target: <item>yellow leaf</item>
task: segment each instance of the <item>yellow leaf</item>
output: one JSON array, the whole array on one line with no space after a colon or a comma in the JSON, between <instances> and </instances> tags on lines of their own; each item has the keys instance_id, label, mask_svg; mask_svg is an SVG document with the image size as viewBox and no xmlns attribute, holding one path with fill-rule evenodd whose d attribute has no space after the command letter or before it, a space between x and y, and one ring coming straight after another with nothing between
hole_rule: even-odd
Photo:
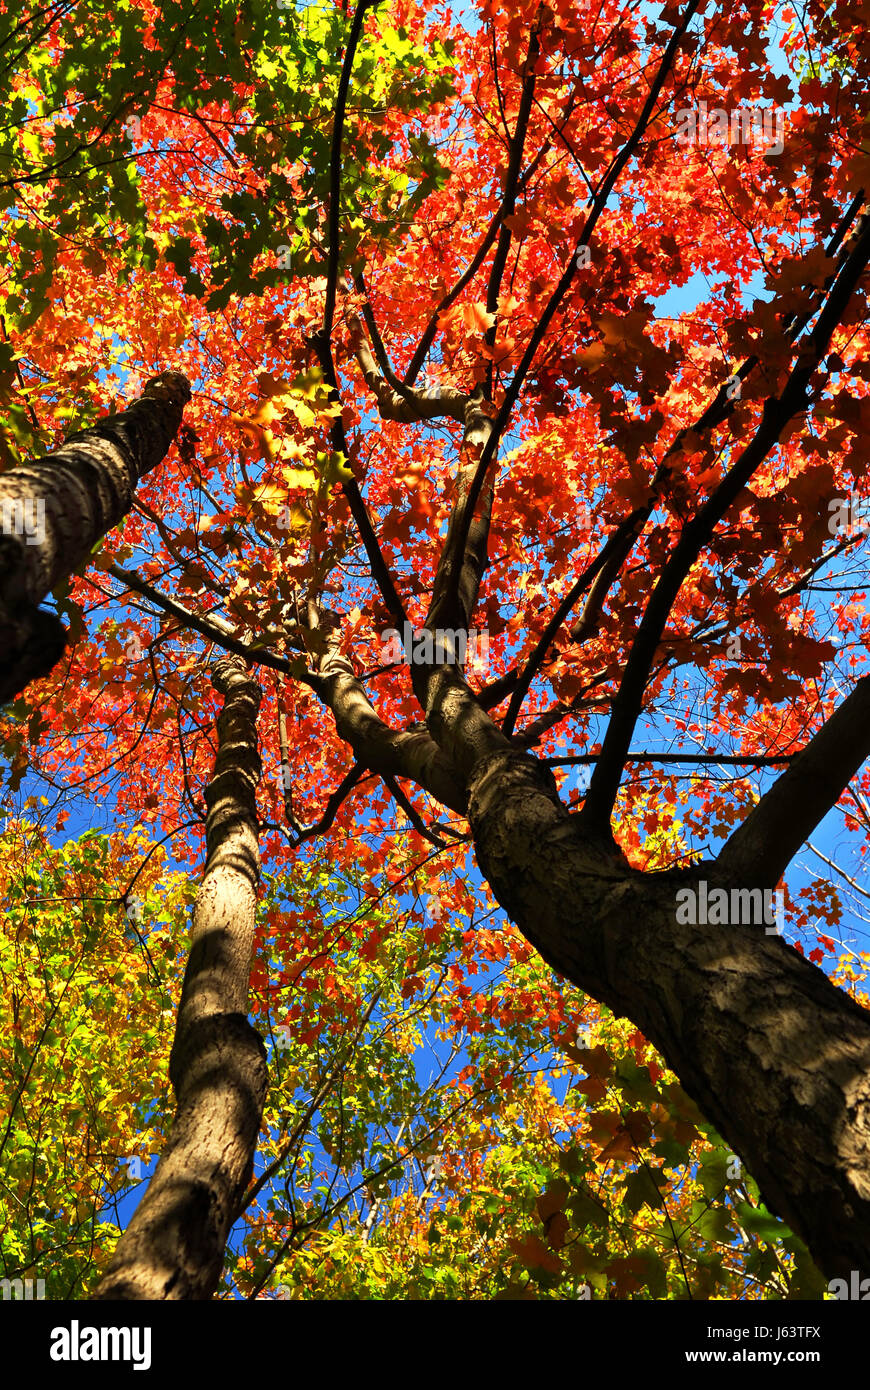
<instances>
[{"instance_id":1,"label":"yellow leaf","mask_svg":"<svg viewBox=\"0 0 870 1390\"><path fill-rule=\"evenodd\" d=\"M291 402L291 409L292 409L303 428L308 428L317 423L317 414L301 400L295 400Z\"/></svg>"},{"instance_id":2,"label":"yellow leaf","mask_svg":"<svg viewBox=\"0 0 870 1390\"><path fill-rule=\"evenodd\" d=\"M285 489L277 485L265 483L258 487L253 499L270 514L277 514L285 501Z\"/></svg>"},{"instance_id":3,"label":"yellow leaf","mask_svg":"<svg viewBox=\"0 0 870 1390\"><path fill-rule=\"evenodd\" d=\"M316 471L308 468L298 468L288 467L281 469L281 475L288 487L299 488L310 490L316 487L319 481L319 476Z\"/></svg>"}]
</instances>

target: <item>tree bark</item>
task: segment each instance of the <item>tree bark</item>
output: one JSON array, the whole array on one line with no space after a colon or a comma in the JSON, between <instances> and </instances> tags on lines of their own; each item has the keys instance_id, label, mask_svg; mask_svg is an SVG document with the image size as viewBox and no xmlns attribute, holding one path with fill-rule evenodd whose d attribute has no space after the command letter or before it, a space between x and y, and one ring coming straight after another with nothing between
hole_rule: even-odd
<instances>
[{"instance_id":1,"label":"tree bark","mask_svg":"<svg viewBox=\"0 0 870 1390\"><path fill-rule=\"evenodd\" d=\"M426 714L427 756L403 760L405 734L392 736L360 694L325 682L339 731L366 765L379 772L386 761L437 797L450 784L449 805L461 809L470 824L477 861L499 904L548 963L582 991L634 1022L661 1053L688 1093L749 1169L767 1203L803 1240L827 1277L870 1276L870 1015L776 934L767 934L764 923L719 925L678 921L678 891L706 881L709 889L772 891L811 827L838 798L867 753L862 719L870 682L860 684L756 807L716 861L658 873L631 869L607 825L600 831L563 805L547 764L513 746L478 703L457 669L444 666L415 672L415 687ZM791 817L783 798L798 802Z\"/></svg>"},{"instance_id":2,"label":"tree bark","mask_svg":"<svg viewBox=\"0 0 870 1390\"><path fill-rule=\"evenodd\" d=\"M710 886L743 889L754 885L725 876L717 862L659 874L631 870L612 841L592 841L579 818L561 805L549 769L529 755L508 750L479 760L470 778L468 811L478 862L501 906L545 959L564 977L638 1026L676 1072L684 1088L746 1164L767 1203L804 1241L828 1278L870 1273L870 1015L777 935L767 935L763 926L679 924L676 891L705 879Z\"/></svg>"},{"instance_id":3,"label":"tree bark","mask_svg":"<svg viewBox=\"0 0 870 1390\"><path fill-rule=\"evenodd\" d=\"M247 1008L259 871L255 792L261 769L255 724L261 691L240 658L229 656L214 664L212 682L225 698L218 724L218 752L214 775L205 792L207 807L207 862L194 907L190 954L182 989L169 1071L178 1103L171 1134L156 1171L93 1296L98 1299L208 1300L213 1294L220 1278L230 1228L250 1178L267 1086L266 1052L261 1037L247 1020Z\"/></svg>"},{"instance_id":4,"label":"tree bark","mask_svg":"<svg viewBox=\"0 0 870 1390\"><path fill-rule=\"evenodd\" d=\"M129 512L139 480L163 460L180 424L191 390L186 376L170 370L150 380L128 409L70 437L54 454L0 474L0 702L14 698L32 680L46 675L63 654L68 634L57 616L38 607L52 588L85 561L97 542Z\"/></svg>"}]
</instances>

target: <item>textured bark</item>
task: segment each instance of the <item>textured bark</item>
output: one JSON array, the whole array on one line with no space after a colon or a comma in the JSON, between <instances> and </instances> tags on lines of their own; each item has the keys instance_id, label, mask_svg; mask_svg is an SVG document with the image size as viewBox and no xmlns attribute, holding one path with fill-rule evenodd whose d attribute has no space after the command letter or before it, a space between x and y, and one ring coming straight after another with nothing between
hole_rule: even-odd
<instances>
[{"instance_id":1,"label":"textured bark","mask_svg":"<svg viewBox=\"0 0 870 1390\"><path fill-rule=\"evenodd\" d=\"M123 412L100 420L96 425L70 437L56 453L0 475L0 702L12 699L33 679L46 675L63 653L68 635L57 616L38 607L54 586L85 562L92 549L129 511L139 480L163 460L180 424L191 391L186 377L176 372L166 372L146 383L142 396ZM24 517L31 519L31 536L20 534Z\"/></svg>"},{"instance_id":2,"label":"textured bark","mask_svg":"<svg viewBox=\"0 0 870 1390\"><path fill-rule=\"evenodd\" d=\"M864 714L870 683L862 681L752 813L717 860L689 869L655 874L631 869L606 825L601 831L563 806L547 764L517 749L489 717L455 667L430 667L413 672L415 689L426 714L425 730L397 733L382 723L352 675L330 672L321 688L340 732L363 764L378 772L407 777L469 818L478 865L502 907L544 959L574 985L635 1023L659 1050L688 1093L748 1167L766 1202L803 1240L827 1277L870 1276L870 1014L764 925L693 925L677 921L677 891L704 881L729 892L773 888L810 828L835 803L867 752Z\"/></svg>"},{"instance_id":3,"label":"textured bark","mask_svg":"<svg viewBox=\"0 0 870 1390\"><path fill-rule=\"evenodd\" d=\"M437 745L424 729L395 733L378 717L361 682L355 676L347 658L337 653L331 653L321 662L322 694L334 714L338 732L353 748L358 762L382 774L408 776L431 792L442 803L461 813L465 808L465 793L463 785Z\"/></svg>"},{"instance_id":4,"label":"textured bark","mask_svg":"<svg viewBox=\"0 0 870 1390\"><path fill-rule=\"evenodd\" d=\"M765 925L693 925L677 921L678 891L703 881L727 891L773 888L807 832L810 802L816 822L837 799L865 755L862 714L870 684L862 682L746 820L747 833L736 832L720 859L688 869L655 874L631 869L607 826L600 832L562 804L547 765L514 747L481 707L455 667L431 667L415 674L415 687L426 712L426 737L441 757L428 756L425 778L414 758L401 765L404 735L391 734L363 698L341 699L342 691L326 682L340 732L375 771L385 762L435 792L432 766L451 781L451 805L461 804L472 831L477 860L498 901L533 946L563 977L635 1024L655 1044L684 1087L749 1169L768 1204L803 1240L827 1277L870 1276L870 1015ZM799 801L797 816L788 816L785 793Z\"/></svg>"},{"instance_id":5,"label":"textured bark","mask_svg":"<svg viewBox=\"0 0 870 1390\"><path fill-rule=\"evenodd\" d=\"M508 751L481 758L469 779L469 815L479 864L501 905L541 954L558 972L619 1015L629 1017L657 1047L692 1098L747 1165L767 1202L805 1242L827 1277L870 1273L870 1016L780 938L755 926L682 925L676 921L676 891L701 880L727 889L753 886L724 876L716 862L687 871L653 874L632 871L612 842L591 840L579 820L561 805L549 770L529 755Z\"/></svg>"},{"instance_id":6,"label":"textured bark","mask_svg":"<svg viewBox=\"0 0 870 1390\"><path fill-rule=\"evenodd\" d=\"M213 683L225 698L218 724L218 753L214 775L205 792L207 807L207 863L194 908L190 954L183 984L170 1066L177 1107L171 1134L155 1173L93 1296L99 1299L203 1300L212 1297L220 1278L228 1233L250 1178L267 1086L266 1054L261 1038L246 1018L259 871L255 794L261 768L257 747L256 718L261 692L239 657L227 657L213 666Z\"/></svg>"}]
</instances>

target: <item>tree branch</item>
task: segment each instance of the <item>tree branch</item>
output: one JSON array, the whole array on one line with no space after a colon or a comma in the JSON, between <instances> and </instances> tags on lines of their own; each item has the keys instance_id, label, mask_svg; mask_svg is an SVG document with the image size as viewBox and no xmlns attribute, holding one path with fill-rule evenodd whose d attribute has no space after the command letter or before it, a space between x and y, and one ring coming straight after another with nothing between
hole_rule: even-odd
<instances>
[{"instance_id":1,"label":"tree branch","mask_svg":"<svg viewBox=\"0 0 870 1390\"><path fill-rule=\"evenodd\" d=\"M538 28L532 30L526 62L515 132L510 145L510 154L502 199L503 215L488 285L486 303L487 312L496 316L502 281L513 233L504 220L513 213L528 124L534 95L536 77L535 65L540 49ZM483 339L490 348L495 343L496 325L494 320ZM493 364L490 358L487 369L487 398L491 393Z\"/></svg>"},{"instance_id":2,"label":"tree branch","mask_svg":"<svg viewBox=\"0 0 870 1390\"><path fill-rule=\"evenodd\" d=\"M496 417L469 488L468 501L452 547L445 544L439 569L445 572L444 620L448 626L453 626L461 575L459 557L464 554L467 537L481 491L500 439L538 349L560 304L572 282L576 271L576 256L572 256L532 334ZM657 100L689 24L700 6L701 0L690 0L681 20L671 37L635 127L601 184L585 219L578 246L587 244L603 211L611 191L636 149L653 113Z\"/></svg>"},{"instance_id":3,"label":"tree branch","mask_svg":"<svg viewBox=\"0 0 870 1390\"><path fill-rule=\"evenodd\" d=\"M383 774L383 780L399 806L404 812L415 831L439 849L445 849L449 847L447 843L439 838L427 827L409 799L405 794L395 777L390 774Z\"/></svg>"},{"instance_id":4,"label":"tree branch","mask_svg":"<svg viewBox=\"0 0 870 1390\"><path fill-rule=\"evenodd\" d=\"M290 824L296 835L291 842L294 848L306 840L324 833L330 829L341 806L352 789L361 781L366 770L360 763L355 762L329 797L319 820L308 826L304 826L296 820L288 803L287 793L285 787L285 806Z\"/></svg>"},{"instance_id":5,"label":"tree branch","mask_svg":"<svg viewBox=\"0 0 870 1390\"><path fill-rule=\"evenodd\" d=\"M570 631L575 642L581 642L594 631L594 624L610 589L654 509L662 482L668 473L667 462L680 451L688 434L706 433L724 422L734 410L734 401L729 391L730 382L725 382L699 418L691 425L680 430L669 447L652 481L650 500L644 507L637 508L612 532L601 558L607 561L584 572L568 592L549 622L517 681L517 692L509 707L503 727L507 733L511 732L528 689L557 633L591 578L594 582L582 613ZM837 251L864 200L863 189L852 201L826 247L826 254L830 257ZM811 307L803 315L790 314L784 321L784 331L793 341L810 320L814 311ZM743 362L731 379L745 380L759 363L758 356L752 355ZM837 274L831 274L819 294L827 293Z\"/></svg>"},{"instance_id":6,"label":"tree branch","mask_svg":"<svg viewBox=\"0 0 870 1390\"><path fill-rule=\"evenodd\" d=\"M358 0L351 25L340 76L333 122L330 167L329 216L328 220L329 254L322 335L327 343L331 340L340 262L340 215L342 146L347 97L351 74L366 12L377 4L379 0Z\"/></svg>"},{"instance_id":7,"label":"tree branch","mask_svg":"<svg viewBox=\"0 0 870 1390\"><path fill-rule=\"evenodd\" d=\"M644 523L636 510L621 523L608 539L597 557L582 573L568 591L549 620L538 642L530 654L522 671L517 678L511 700L502 725L504 731L508 736L512 732L521 707L532 681L564 621L580 595L598 576L607 570L614 557L624 559L624 540L629 533L633 541L636 537L636 526Z\"/></svg>"},{"instance_id":8,"label":"tree branch","mask_svg":"<svg viewBox=\"0 0 870 1390\"><path fill-rule=\"evenodd\" d=\"M603 835L617 795L623 763L642 706L646 686L658 646L676 596L702 548L709 542L719 521L735 501L779 437L786 424L806 406L808 382L828 348L833 333L870 258L870 223L868 219L835 281L811 334L788 378L781 395L765 400L762 417L753 439L709 499L686 526L663 569L650 598L630 651L583 813L585 825Z\"/></svg>"},{"instance_id":9,"label":"tree branch","mask_svg":"<svg viewBox=\"0 0 870 1390\"><path fill-rule=\"evenodd\" d=\"M201 618L142 579L138 575L112 563L107 569L110 574L129 589L139 593L165 612L175 618L185 627L195 631L217 646L242 657L249 663L264 666L301 681L314 690L318 690L319 678L314 672L299 670L298 664L259 648L254 648L234 636L231 624L219 617Z\"/></svg>"},{"instance_id":10,"label":"tree branch","mask_svg":"<svg viewBox=\"0 0 870 1390\"><path fill-rule=\"evenodd\" d=\"M725 843L716 863L736 883L774 887L789 863L816 826L835 804L870 753L870 676L865 676L813 737Z\"/></svg>"},{"instance_id":11,"label":"tree branch","mask_svg":"<svg viewBox=\"0 0 870 1390\"><path fill-rule=\"evenodd\" d=\"M396 379L394 387L380 370L365 340L361 321L357 315L348 316L348 323L351 333L351 345L367 385L375 397L381 418L406 423L413 423L448 415L462 423L465 419L465 409L468 397L457 389L446 387L416 389L405 386Z\"/></svg>"},{"instance_id":12,"label":"tree branch","mask_svg":"<svg viewBox=\"0 0 870 1390\"><path fill-rule=\"evenodd\" d=\"M416 378L437 333L441 314L451 306L476 275L497 237L502 221L508 210L503 200L493 217L477 251L466 269L451 289L442 297L431 316L404 376L404 384L410 386ZM527 169L518 180L516 193L522 192L537 171L550 145L548 139L542 145ZM573 105L573 96L568 104L565 122L569 118Z\"/></svg>"},{"instance_id":13,"label":"tree branch","mask_svg":"<svg viewBox=\"0 0 870 1390\"><path fill-rule=\"evenodd\" d=\"M355 11L341 72L333 125L330 171L329 228L329 254L323 324L310 339L320 361L332 401L341 404L331 343L340 261L340 202L342 137L350 76L366 10L377 4L379 0L359 0ZM382 553L356 480L344 480L342 486L367 554L373 578L379 589L394 623L400 627L406 620L405 611ZM349 459L349 451L342 421L338 413L331 429L332 451Z\"/></svg>"},{"instance_id":14,"label":"tree branch","mask_svg":"<svg viewBox=\"0 0 870 1390\"><path fill-rule=\"evenodd\" d=\"M445 806L464 815L466 806L465 788L451 764L425 729L396 732L381 720L346 657L334 649L324 658L320 670L321 685L317 692L334 717L338 734L351 748L357 761L381 776L385 773L406 778L427 791Z\"/></svg>"},{"instance_id":15,"label":"tree branch","mask_svg":"<svg viewBox=\"0 0 870 1390\"><path fill-rule=\"evenodd\" d=\"M670 762L678 764L719 764L731 766L776 766L790 763L800 754L782 755L760 755L684 754L663 752L637 751L626 755L625 762ZM593 764L598 761L600 754L581 754L565 756L543 757L538 760L550 766Z\"/></svg>"}]
</instances>

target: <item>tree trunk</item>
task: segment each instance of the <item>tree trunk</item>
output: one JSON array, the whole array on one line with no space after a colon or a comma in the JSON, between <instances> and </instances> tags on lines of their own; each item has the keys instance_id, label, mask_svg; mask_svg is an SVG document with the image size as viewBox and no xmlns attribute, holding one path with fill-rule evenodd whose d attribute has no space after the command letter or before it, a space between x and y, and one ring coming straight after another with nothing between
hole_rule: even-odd
<instances>
[{"instance_id":1,"label":"tree trunk","mask_svg":"<svg viewBox=\"0 0 870 1390\"><path fill-rule=\"evenodd\" d=\"M93 1296L99 1299L209 1299L214 1293L222 1271L226 1241L240 1201L250 1179L267 1086L266 1052L261 1038L246 1018L259 871L255 794L261 768L257 747L256 718L261 692L239 657L227 657L214 664L212 680L225 699L218 721L218 752L214 775L205 792L207 807L207 863L194 908L190 954L183 985L169 1070L178 1103L171 1134L156 1171Z\"/></svg>"},{"instance_id":2,"label":"tree trunk","mask_svg":"<svg viewBox=\"0 0 870 1390\"><path fill-rule=\"evenodd\" d=\"M0 702L12 699L32 680L47 674L61 657L68 635L57 616L38 607L52 588L84 562L96 544L128 513L139 480L162 461L180 425L191 390L186 376L170 370L148 381L141 397L122 413L101 419L96 425L73 436L54 454L0 474Z\"/></svg>"},{"instance_id":3,"label":"tree trunk","mask_svg":"<svg viewBox=\"0 0 870 1390\"><path fill-rule=\"evenodd\" d=\"M469 815L479 864L500 904L544 958L563 976L621 1016L628 1016L659 1050L688 1093L749 1168L767 1203L804 1241L828 1278L870 1273L870 1015L777 935L767 935L763 925L684 925L677 921L677 890L705 881L730 890L755 886L726 879L716 863L656 874L631 870L613 842L595 841L561 804L550 771L530 755L505 750L480 758L469 780Z\"/></svg>"}]
</instances>

